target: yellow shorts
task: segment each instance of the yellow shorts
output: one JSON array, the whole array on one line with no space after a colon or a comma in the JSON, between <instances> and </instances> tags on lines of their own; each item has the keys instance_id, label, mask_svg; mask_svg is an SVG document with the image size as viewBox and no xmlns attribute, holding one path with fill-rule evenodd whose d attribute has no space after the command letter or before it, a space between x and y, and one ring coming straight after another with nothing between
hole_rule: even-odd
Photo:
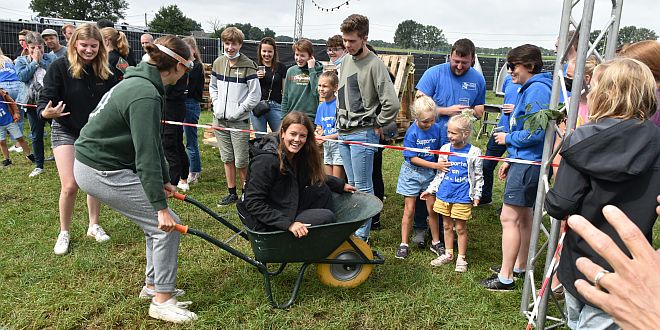
<instances>
[{"instance_id":1,"label":"yellow shorts","mask_svg":"<svg viewBox=\"0 0 660 330\"><path fill-rule=\"evenodd\" d=\"M448 203L441 200L437 198L433 206L433 210L437 213L444 216L448 216L454 219L465 220L469 220L471 217L472 204L456 203Z\"/></svg>"}]
</instances>

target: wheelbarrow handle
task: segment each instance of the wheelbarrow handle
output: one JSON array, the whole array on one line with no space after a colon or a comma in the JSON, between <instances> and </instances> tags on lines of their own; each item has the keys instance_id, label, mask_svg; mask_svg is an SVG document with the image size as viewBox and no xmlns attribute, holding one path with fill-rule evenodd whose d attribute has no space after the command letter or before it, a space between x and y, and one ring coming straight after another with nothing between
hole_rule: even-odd
<instances>
[{"instance_id":1,"label":"wheelbarrow handle","mask_svg":"<svg viewBox=\"0 0 660 330\"><path fill-rule=\"evenodd\" d=\"M188 233L189 226L185 225L177 224L175 226L175 230L179 232L184 235Z\"/></svg>"},{"instance_id":2,"label":"wheelbarrow handle","mask_svg":"<svg viewBox=\"0 0 660 330\"><path fill-rule=\"evenodd\" d=\"M185 201L186 195L176 192L172 195L172 198L179 199L177 200Z\"/></svg>"}]
</instances>

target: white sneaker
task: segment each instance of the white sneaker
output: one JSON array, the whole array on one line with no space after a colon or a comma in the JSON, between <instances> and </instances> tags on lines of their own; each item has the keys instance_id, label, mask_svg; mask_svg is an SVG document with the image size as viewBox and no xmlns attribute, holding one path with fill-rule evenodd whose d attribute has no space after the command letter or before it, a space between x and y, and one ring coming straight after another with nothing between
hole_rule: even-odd
<instances>
[{"instance_id":1,"label":"white sneaker","mask_svg":"<svg viewBox=\"0 0 660 330\"><path fill-rule=\"evenodd\" d=\"M8 149L10 152L14 152L21 153L23 152L23 148L19 146L15 146L15 145L13 146Z\"/></svg>"},{"instance_id":2,"label":"white sneaker","mask_svg":"<svg viewBox=\"0 0 660 330\"><path fill-rule=\"evenodd\" d=\"M38 168L38 167L34 169L29 175L30 178L35 177L45 172L46 171L42 168Z\"/></svg>"},{"instance_id":3,"label":"white sneaker","mask_svg":"<svg viewBox=\"0 0 660 330\"><path fill-rule=\"evenodd\" d=\"M156 293L155 289L151 289L146 286L143 286L139 294L139 298L146 299L151 299L155 297ZM185 294L185 290L179 289L175 289L172 293L172 297L177 297L181 296Z\"/></svg>"},{"instance_id":4,"label":"white sneaker","mask_svg":"<svg viewBox=\"0 0 660 330\"><path fill-rule=\"evenodd\" d=\"M190 189L189 183L179 182L177 186L177 188L184 192L184 193L189 191Z\"/></svg>"},{"instance_id":5,"label":"white sneaker","mask_svg":"<svg viewBox=\"0 0 660 330\"><path fill-rule=\"evenodd\" d=\"M93 237L95 238L97 242L102 243L110 240L110 236L106 234L104 230L97 224L90 227L89 227L87 232L87 236Z\"/></svg>"},{"instance_id":6,"label":"white sneaker","mask_svg":"<svg viewBox=\"0 0 660 330\"><path fill-rule=\"evenodd\" d=\"M192 312L178 304L176 298L172 297L172 298L165 302L161 303L157 303L152 300L149 309L149 316L153 318L162 320L174 323L182 323L189 322L193 321L197 319L197 315L193 312Z\"/></svg>"},{"instance_id":7,"label":"white sneaker","mask_svg":"<svg viewBox=\"0 0 660 330\"><path fill-rule=\"evenodd\" d=\"M70 240L69 233L67 232L60 232L53 250L55 254L59 256L67 254L69 250L69 244Z\"/></svg>"},{"instance_id":8,"label":"white sneaker","mask_svg":"<svg viewBox=\"0 0 660 330\"><path fill-rule=\"evenodd\" d=\"M187 180L188 184L191 185L198 183L200 175L200 172L190 172L188 177Z\"/></svg>"}]
</instances>

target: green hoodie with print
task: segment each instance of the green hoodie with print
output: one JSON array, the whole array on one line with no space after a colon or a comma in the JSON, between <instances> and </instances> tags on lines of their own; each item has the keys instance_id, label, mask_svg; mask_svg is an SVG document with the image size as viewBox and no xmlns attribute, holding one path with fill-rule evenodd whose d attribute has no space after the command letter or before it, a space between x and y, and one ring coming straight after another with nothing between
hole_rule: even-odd
<instances>
[{"instance_id":1,"label":"green hoodie with print","mask_svg":"<svg viewBox=\"0 0 660 330\"><path fill-rule=\"evenodd\" d=\"M170 181L167 164L164 155L160 134L162 126L161 122L162 116L164 87L158 70L155 66L143 61L136 66L128 68L122 81L104 95L94 111L90 115L89 120L82 130L75 144L77 160L99 171L130 169L137 173L148 199L156 211L167 208L166 196L162 186Z\"/></svg>"},{"instance_id":2,"label":"green hoodie with print","mask_svg":"<svg viewBox=\"0 0 660 330\"><path fill-rule=\"evenodd\" d=\"M297 111L302 112L308 115L313 123L315 119L317 109L319 104L318 83L319 78L323 71L323 67L321 63L317 61L313 69L309 69L306 65L302 68L295 64L287 70L282 101L282 118L292 111Z\"/></svg>"}]
</instances>

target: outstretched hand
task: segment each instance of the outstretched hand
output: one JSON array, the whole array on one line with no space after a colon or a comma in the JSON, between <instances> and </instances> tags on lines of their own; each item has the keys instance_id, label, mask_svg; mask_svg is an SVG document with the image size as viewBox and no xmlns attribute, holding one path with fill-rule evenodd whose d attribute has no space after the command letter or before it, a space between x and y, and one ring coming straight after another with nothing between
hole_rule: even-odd
<instances>
[{"instance_id":1,"label":"outstretched hand","mask_svg":"<svg viewBox=\"0 0 660 330\"><path fill-rule=\"evenodd\" d=\"M41 116L44 118L49 119L56 118L68 115L71 113L67 112L64 112L64 110L66 106L67 105L63 103L63 101L58 102L57 106L53 107L52 105L52 101L49 101L44 110L42 111Z\"/></svg>"}]
</instances>

